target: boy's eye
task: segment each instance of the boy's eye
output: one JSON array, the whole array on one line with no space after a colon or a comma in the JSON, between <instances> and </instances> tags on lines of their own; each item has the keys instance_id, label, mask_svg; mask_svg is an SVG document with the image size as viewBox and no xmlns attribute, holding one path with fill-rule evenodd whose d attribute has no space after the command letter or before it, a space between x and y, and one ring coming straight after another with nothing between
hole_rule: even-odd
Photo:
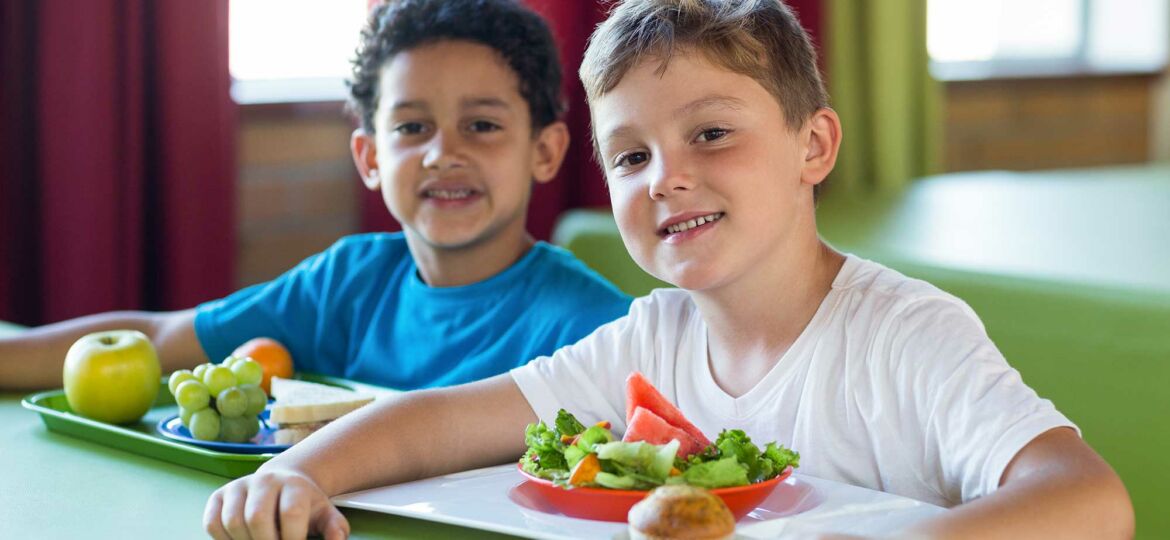
<instances>
[{"instance_id":1,"label":"boy's eye","mask_svg":"<svg viewBox=\"0 0 1170 540\"><path fill-rule=\"evenodd\" d=\"M498 124L484 120L472 121L468 128L473 132L481 133L497 131L502 128Z\"/></svg>"},{"instance_id":2,"label":"boy's eye","mask_svg":"<svg viewBox=\"0 0 1170 540\"><path fill-rule=\"evenodd\" d=\"M394 127L395 132L402 135L416 135L421 133L425 130L425 126L420 122L405 122Z\"/></svg>"},{"instance_id":3,"label":"boy's eye","mask_svg":"<svg viewBox=\"0 0 1170 540\"><path fill-rule=\"evenodd\" d=\"M697 138L704 142L711 142L722 138L728 134L729 130L721 128L711 128L702 131Z\"/></svg>"},{"instance_id":4,"label":"boy's eye","mask_svg":"<svg viewBox=\"0 0 1170 540\"><path fill-rule=\"evenodd\" d=\"M632 152L619 155L615 161L615 167L630 166L637 166L647 161L649 156L646 152Z\"/></svg>"}]
</instances>

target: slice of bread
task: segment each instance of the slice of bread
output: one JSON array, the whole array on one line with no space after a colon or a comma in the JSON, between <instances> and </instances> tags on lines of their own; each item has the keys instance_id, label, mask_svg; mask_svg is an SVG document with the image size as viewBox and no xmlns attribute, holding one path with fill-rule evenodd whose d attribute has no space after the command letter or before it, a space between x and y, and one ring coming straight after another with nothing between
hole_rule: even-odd
<instances>
[{"instance_id":1,"label":"slice of bread","mask_svg":"<svg viewBox=\"0 0 1170 540\"><path fill-rule=\"evenodd\" d=\"M269 421L281 425L326 422L332 420L373 401L375 397L342 388L304 381L273 377L270 384L271 394L275 400L270 409Z\"/></svg>"},{"instance_id":2,"label":"slice of bread","mask_svg":"<svg viewBox=\"0 0 1170 540\"><path fill-rule=\"evenodd\" d=\"M320 428L324 426L327 422L316 422L305 424L293 424L282 427L273 434L273 439L275 444L286 445L292 445L298 443L306 438Z\"/></svg>"}]
</instances>

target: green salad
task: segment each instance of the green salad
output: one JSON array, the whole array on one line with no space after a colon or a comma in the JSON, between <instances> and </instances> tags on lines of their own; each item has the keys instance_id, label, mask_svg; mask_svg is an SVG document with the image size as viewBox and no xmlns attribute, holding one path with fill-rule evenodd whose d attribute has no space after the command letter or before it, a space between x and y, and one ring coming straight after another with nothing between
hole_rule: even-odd
<instances>
[{"instance_id":1,"label":"green salad","mask_svg":"<svg viewBox=\"0 0 1170 540\"><path fill-rule=\"evenodd\" d=\"M680 441L674 440L666 444L653 444L644 441L626 442L616 440L607 421L587 427L562 408L552 428L541 422L527 426L525 438L528 449L520 460L521 468L531 475L553 481L563 487L579 487L584 486L623 489L643 490L666 484L689 484L710 489L746 485L765 481L777 476L787 468L799 466L799 454L771 441L761 451L743 431L736 429L722 431L714 442L699 452L683 457L678 455Z\"/></svg>"}]
</instances>

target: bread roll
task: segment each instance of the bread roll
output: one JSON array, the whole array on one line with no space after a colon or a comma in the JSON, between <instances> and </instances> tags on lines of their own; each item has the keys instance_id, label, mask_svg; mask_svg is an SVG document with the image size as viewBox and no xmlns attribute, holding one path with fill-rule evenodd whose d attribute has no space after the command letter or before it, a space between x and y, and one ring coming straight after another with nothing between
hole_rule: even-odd
<instances>
[{"instance_id":1,"label":"bread roll","mask_svg":"<svg viewBox=\"0 0 1170 540\"><path fill-rule=\"evenodd\" d=\"M628 515L629 531L632 540L661 540L668 539L713 540L729 539L733 537L735 528L735 518L721 498L700 487L685 485L669 485L656 488L644 499L632 507Z\"/></svg>"}]
</instances>

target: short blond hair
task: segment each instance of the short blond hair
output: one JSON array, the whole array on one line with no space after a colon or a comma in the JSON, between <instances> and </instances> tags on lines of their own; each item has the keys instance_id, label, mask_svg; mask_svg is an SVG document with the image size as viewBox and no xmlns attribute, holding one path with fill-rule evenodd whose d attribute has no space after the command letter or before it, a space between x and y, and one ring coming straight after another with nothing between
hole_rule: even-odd
<instances>
[{"instance_id":1,"label":"short blond hair","mask_svg":"<svg viewBox=\"0 0 1170 540\"><path fill-rule=\"evenodd\" d=\"M818 108L827 107L829 101L817 63L815 48L791 9L780 0L624 0L616 4L607 18L592 34L579 71L589 101L593 102L614 88L628 71L645 58L661 61L660 70L664 70L673 54L678 50L699 52L716 65L754 79L779 101L790 129L798 129Z\"/></svg>"}]
</instances>

